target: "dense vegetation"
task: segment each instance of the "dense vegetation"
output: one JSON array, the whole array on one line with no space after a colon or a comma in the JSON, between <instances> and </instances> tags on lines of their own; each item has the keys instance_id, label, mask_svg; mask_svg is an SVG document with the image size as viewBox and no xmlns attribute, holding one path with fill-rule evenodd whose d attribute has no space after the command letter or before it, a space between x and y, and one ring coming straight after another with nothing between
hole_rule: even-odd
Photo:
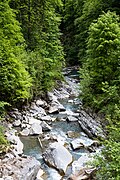
<instances>
[{"instance_id":1,"label":"dense vegetation","mask_svg":"<svg viewBox=\"0 0 120 180\"><path fill-rule=\"evenodd\" d=\"M20 104L44 93L51 89L55 86L57 81L62 79L61 71L64 63L64 56L65 58L66 64L71 65L80 64L80 69L81 87L82 92L81 97L85 107L89 107L97 113L102 113L104 116L104 121L109 124L108 131L108 138L104 142L105 147L102 153L102 158L97 158L96 165L100 167L97 177L99 179L120 179L119 165L120 159L119 160L120 145L119 141L120 137L120 124L119 120L120 116L120 0L62 0L3 0L0 4L0 116L2 117L6 106L16 105L19 101ZM2 133L2 129L0 129L0 144L6 144Z\"/></svg>"}]
</instances>

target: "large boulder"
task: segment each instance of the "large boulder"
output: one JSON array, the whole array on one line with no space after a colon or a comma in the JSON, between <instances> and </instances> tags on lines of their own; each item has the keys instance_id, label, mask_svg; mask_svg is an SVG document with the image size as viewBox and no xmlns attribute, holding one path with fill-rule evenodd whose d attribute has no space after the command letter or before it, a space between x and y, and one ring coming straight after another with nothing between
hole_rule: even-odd
<instances>
[{"instance_id":1,"label":"large boulder","mask_svg":"<svg viewBox=\"0 0 120 180\"><path fill-rule=\"evenodd\" d=\"M33 157L32 157L26 156L28 157L22 158L19 157L10 159L9 160L7 159L3 161L0 161L0 169L2 169L1 175L2 175L3 180L11 179L12 180L33 180L35 179L40 168L40 162L38 161Z\"/></svg>"},{"instance_id":2,"label":"large boulder","mask_svg":"<svg viewBox=\"0 0 120 180\"><path fill-rule=\"evenodd\" d=\"M55 142L54 144L53 142L43 155L43 157L45 161L48 165L57 169L60 173L61 174L65 174L67 167L72 161L72 156L69 152L65 147L60 144L62 143Z\"/></svg>"}]
</instances>

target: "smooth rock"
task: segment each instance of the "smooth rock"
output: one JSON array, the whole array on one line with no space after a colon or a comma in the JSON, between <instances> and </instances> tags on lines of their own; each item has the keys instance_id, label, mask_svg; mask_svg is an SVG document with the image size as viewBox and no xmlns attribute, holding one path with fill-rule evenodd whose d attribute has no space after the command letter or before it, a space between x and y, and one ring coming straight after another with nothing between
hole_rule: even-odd
<instances>
[{"instance_id":1,"label":"smooth rock","mask_svg":"<svg viewBox=\"0 0 120 180\"><path fill-rule=\"evenodd\" d=\"M5 180L14 180L13 177L9 176L3 176L3 178L0 178L0 180L2 179Z\"/></svg>"},{"instance_id":2,"label":"smooth rock","mask_svg":"<svg viewBox=\"0 0 120 180\"><path fill-rule=\"evenodd\" d=\"M71 99L67 101L69 102L67 103L71 103L75 102Z\"/></svg>"},{"instance_id":3,"label":"smooth rock","mask_svg":"<svg viewBox=\"0 0 120 180\"><path fill-rule=\"evenodd\" d=\"M20 135L24 136L28 136L30 133L30 129L26 128L24 129L20 132Z\"/></svg>"},{"instance_id":4,"label":"smooth rock","mask_svg":"<svg viewBox=\"0 0 120 180\"><path fill-rule=\"evenodd\" d=\"M35 123L40 124L41 124L41 121L33 117L29 117L29 124L31 125Z\"/></svg>"},{"instance_id":5,"label":"smooth rock","mask_svg":"<svg viewBox=\"0 0 120 180\"><path fill-rule=\"evenodd\" d=\"M60 173L61 174L65 174L67 167L72 161L72 156L66 148L59 143L55 142L54 144L53 142L43 155L43 157L45 161L48 165L56 168Z\"/></svg>"},{"instance_id":6,"label":"smooth rock","mask_svg":"<svg viewBox=\"0 0 120 180\"><path fill-rule=\"evenodd\" d=\"M30 129L30 135L37 135L42 134L42 128L40 124L38 123L33 123Z\"/></svg>"},{"instance_id":7,"label":"smooth rock","mask_svg":"<svg viewBox=\"0 0 120 180\"><path fill-rule=\"evenodd\" d=\"M20 126L21 125L21 121L20 120L16 120L13 122L13 126L16 127Z\"/></svg>"},{"instance_id":8,"label":"smooth rock","mask_svg":"<svg viewBox=\"0 0 120 180\"><path fill-rule=\"evenodd\" d=\"M79 120L75 117L73 116L67 116L67 121L71 122L75 122Z\"/></svg>"},{"instance_id":9,"label":"smooth rock","mask_svg":"<svg viewBox=\"0 0 120 180\"><path fill-rule=\"evenodd\" d=\"M48 97L49 100L54 102L57 101L58 101L56 96L51 92L49 92L47 93Z\"/></svg>"},{"instance_id":10,"label":"smooth rock","mask_svg":"<svg viewBox=\"0 0 120 180\"><path fill-rule=\"evenodd\" d=\"M46 116L41 117L41 120L44 121L52 121L52 118L48 115Z\"/></svg>"},{"instance_id":11,"label":"smooth rock","mask_svg":"<svg viewBox=\"0 0 120 180\"><path fill-rule=\"evenodd\" d=\"M80 149L81 147L85 147L84 146L81 142L80 139L76 139L71 142L71 143L73 150Z\"/></svg>"}]
</instances>

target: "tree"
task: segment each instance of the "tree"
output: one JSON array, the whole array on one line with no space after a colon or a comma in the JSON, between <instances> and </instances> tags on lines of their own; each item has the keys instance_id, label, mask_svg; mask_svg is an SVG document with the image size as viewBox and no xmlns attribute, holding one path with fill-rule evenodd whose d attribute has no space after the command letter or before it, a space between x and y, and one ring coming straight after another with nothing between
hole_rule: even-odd
<instances>
[{"instance_id":1,"label":"tree","mask_svg":"<svg viewBox=\"0 0 120 180\"><path fill-rule=\"evenodd\" d=\"M21 32L20 26L18 22L15 18L15 15L9 6L7 0L3 0L5 1L0 2L0 19L1 17L0 26L0 91L0 101L4 101L8 102L12 104L17 101L19 100L23 100L29 98L30 96L31 79L27 71L26 71L24 63L22 63L22 58L21 54L25 53L24 52L24 40L23 36Z\"/></svg>"},{"instance_id":2,"label":"tree","mask_svg":"<svg viewBox=\"0 0 120 180\"><path fill-rule=\"evenodd\" d=\"M120 80L120 33L119 18L116 14L109 11L100 16L96 22L92 23L89 29L89 34L87 46L87 57L82 69L81 73L81 77L83 78L81 82L81 86L83 101L84 101L86 105L91 105L98 110L102 107L104 110L106 106L107 108L107 109L111 111L113 106L114 109L114 104L119 104L119 100L120 90L119 86ZM110 106L108 109L108 104Z\"/></svg>"},{"instance_id":3,"label":"tree","mask_svg":"<svg viewBox=\"0 0 120 180\"><path fill-rule=\"evenodd\" d=\"M20 23L21 22L21 26L23 30L23 32L27 45L27 50L29 55L32 55L32 57L29 57L27 62L28 66L28 70L32 76L33 74L33 66L34 68L34 83L33 87L34 87L35 94L44 91L44 92L52 88L55 84L56 80L61 78L61 70L64 58L63 57L63 49L60 40L60 36L61 34L59 30L59 26L61 21L60 15L56 12L57 7L61 6L61 0L55 0L57 1L50 0L40 1L42 0L35 1L37 0L26 0L21 2L23 3L19 5L16 1L11 0L11 7L15 9L18 13L17 17ZM27 10L25 12L23 8ZM29 33L29 37L28 39L28 35ZM34 61L33 57L35 57ZM39 66L35 66L38 65L39 63Z\"/></svg>"},{"instance_id":4,"label":"tree","mask_svg":"<svg viewBox=\"0 0 120 180\"><path fill-rule=\"evenodd\" d=\"M118 0L87 0L83 2L83 1L81 2L81 0L78 0L77 7L77 9L81 9L77 12L76 20L75 18L75 23L77 31L76 36L75 34L76 39L76 43L78 47L79 51L78 52L78 58L81 63L83 62L86 57L87 40L89 33L88 35L88 30L91 23L99 17L99 15L101 15L103 11L106 12L109 10L113 12L116 11L117 14L120 15L120 10L119 12L120 6L120 1ZM81 4L80 6L79 4L80 2Z\"/></svg>"}]
</instances>

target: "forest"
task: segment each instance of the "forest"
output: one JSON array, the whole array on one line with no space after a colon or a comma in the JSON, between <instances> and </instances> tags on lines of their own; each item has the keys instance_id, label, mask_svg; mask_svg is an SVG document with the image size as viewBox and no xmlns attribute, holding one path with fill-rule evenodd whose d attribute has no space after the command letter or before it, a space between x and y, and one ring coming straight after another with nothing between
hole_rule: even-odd
<instances>
[{"instance_id":1,"label":"forest","mask_svg":"<svg viewBox=\"0 0 120 180\"><path fill-rule=\"evenodd\" d=\"M93 164L99 169L96 175L96 179L101 180L120 180L120 114L120 0L45 0L1 0L0 3L0 118L2 123L7 112L7 111L13 107L19 108L35 99L43 96L49 91L58 86L59 82L64 81L62 71L64 67L75 66L79 66L80 87L81 92L78 97L82 99L84 108L89 109L103 118L107 135L105 139L101 139L101 143L104 147L101 156L96 158ZM2 126L0 126L0 147L9 145L4 135L4 130Z\"/></svg>"}]
</instances>

